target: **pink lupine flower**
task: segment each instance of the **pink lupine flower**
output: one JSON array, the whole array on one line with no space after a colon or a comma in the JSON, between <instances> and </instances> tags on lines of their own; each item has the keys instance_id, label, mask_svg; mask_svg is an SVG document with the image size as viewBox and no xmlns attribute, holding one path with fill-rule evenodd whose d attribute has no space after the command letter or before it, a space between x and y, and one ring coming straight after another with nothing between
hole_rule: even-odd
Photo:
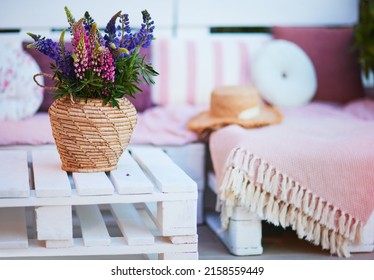
<instances>
[{"instance_id":1,"label":"pink lupine flower","mask_svg":"<svg viewBox=\"0 0 374 280\"><path fill-rule=\"evenodd\" d=\"M109 81L110 81L114 82L115 74L114 60L110 51L107 47L106 47L102 53L101 60L101 68L102 78L106 79Z\"/></svg>"},{"instance_id":2,"label":"pink lupine flower","mask_svg":"<svg viewBox=\"0 0 374 280\"><path fill-rule=\"evenodd\" d=\"M74 58L74 70L76 74L79 79L83 79L85 71L90 68L89 67L89 61L87 51L85 45L84 39L84 35L82 34L78 44L75 47L73 58Z\"/></svg>"}]
</instances>

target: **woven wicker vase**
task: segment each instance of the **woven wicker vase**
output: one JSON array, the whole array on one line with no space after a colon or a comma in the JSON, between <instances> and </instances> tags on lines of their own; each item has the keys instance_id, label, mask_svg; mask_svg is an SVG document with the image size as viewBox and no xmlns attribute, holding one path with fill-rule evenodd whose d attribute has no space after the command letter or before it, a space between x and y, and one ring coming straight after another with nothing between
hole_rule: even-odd
<instances>
[{"instance_id":1,"label":"woven wicker vase","mask_svg":"<svg viewBox=\"0 0 374 280\"><path fill-rule=\"evenodd\" d=\"M61 168L66 171L77 172L99 172L108 171L116 169L119 158L129 144L131 136L137 120L137 113L135 108L129 100L123 99L119 100L120 108L113 107L109 104L103 107L103 101L99 99L80 99L73 101L69 98L64 98L55 100L49 109L49 113L53 135L55 140L62 163Z\"/></svg>"}]
</instances>

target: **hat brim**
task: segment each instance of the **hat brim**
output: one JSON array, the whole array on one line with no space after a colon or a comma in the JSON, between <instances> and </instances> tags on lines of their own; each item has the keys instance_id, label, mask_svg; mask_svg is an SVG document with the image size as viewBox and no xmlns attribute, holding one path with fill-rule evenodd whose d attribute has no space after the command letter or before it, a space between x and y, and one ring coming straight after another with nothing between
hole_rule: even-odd
<instances>
[{"instance_id":1,"label":"hat brim","mask_svg":"<svg viewBox=\"0 0 374 280\"><path fill-rule=\"evenodd\" d=\"M214 131L225 126L233 124L239 125L245 128L251 128L260 127L280 123L282 120L282 114L276 108L268 106L263 104L260 109L260 113L255 117L246 120L242 119L229 117L221 118L215 117L211 115L209 111L205 111L190 119L187 125L188 129L197 133L201 134L207 130Z\"/></svg>"}]
</instances>

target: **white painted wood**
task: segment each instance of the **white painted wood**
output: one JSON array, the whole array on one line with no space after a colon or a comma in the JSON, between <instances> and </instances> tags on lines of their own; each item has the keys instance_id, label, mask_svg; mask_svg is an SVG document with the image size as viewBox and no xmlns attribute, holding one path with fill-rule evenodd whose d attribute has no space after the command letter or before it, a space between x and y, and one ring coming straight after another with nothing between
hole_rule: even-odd
<instances>
[{"instance_id":1,"label":"white painted wood","mask_svg":"<svg viewBox=\"0 0 374 280\"><path fill-rule=\"evenodd\" d=\"M143 169L147 172L148 176L152 179L157 186L161 192L197 192L197 186L196 182L191 179L184 171L173 162L161 149L152 147L132 147L131 150L132 155Z\"/></svg>"},{"instance_id":2,"label":"white painted wood","mask_svg":"<svg viewBox=\"0 0 374 280\"><path fill-rule=\"evenodd\" d=\"M35 208L35 224L37 241L34 236L30 236L28 249L15 251L12 249L0 250L0 256L36 256L41 257L45 256L127 254L165 254L172 253L175 259L181 252L180 259L189 259L197 257L196 212L196 185L193 192L167 192L163 193L154 185L151 193L140 194L122 195L117 192L107 195L79 195L77 189L70 189L72 195L57 197L36 197L36 191L31 190L29 198L0 198L0 212L5 207L13 207L17 205L21 207L31 206ZM171 230L162 232L156 227L157 213L151 215L144 209L145 202L154 205L159 204L160 214L165 220L168 215L184 217L182 221L177 221ZM43 152L46 160L39 160L35 168L40 171L38 177L42 172L40 166L47 165L51 158L50 154L55 152L55 150L46 151L38 150L41 159ZM108 222L104 220L98 205L112 204L111 209L113 214ZM109 225L114 223L114 219L124 237L109 237L107 230ZM82 238L73 238L73 227L76 233L79 228L82 233ZM73 224L72 206L76 208L75 220ZM143 170L138 167L139 176L145 176ZM52 163L53 168L60 170L60 166ZM75 178L75 184L80 185L79 179ZM141 156L147 157L153 155L145 153ZM179 184L177 182L172 187L177 188ZM171 236L172 232L180 236ZM163 224L170 228L169 223ZM187 215L193 213L192 218ZM162 206L165 200L166 207ZM167 158L167 154L161 153Z\"/></svg>"},{"instance_id":3,"label":"white painted wood","mask_svg":"<svg viewBox=\"0 0 374 280\"><path fill-rule=\"evenodd\" d=\"M13 1L0 1L0 11L3 11L0 18L0 28L21 28L27 31L36 29L43 30L51 28L67 28L68 26L64 10L64 5L68 6L76 20L84 16L84 11L89 11L91 15L95 20L100 28L104 28L112 16L120 10L129 14L130 19L130 23L133 28L139 28L142 21L142 16L141 11L147 9L156 23L156 31L169 30L170 34L173 23L173 0L154 1L142 0L127 0L124 2L119 2L115 0L98 1L84 0L77 1L73 0L57 1L52 5L46 0L35 0L31 1L25 0L15 0Z\"/></svg>"},{"instance_id":4,"label":"white painted wood","mask_svg":"<svg viewBox=\"0 0 374 280\"><path fill-rule=\"evenodd\" d=\"M303 26L352 25L356 23L358 19L358 0L316 0L312 1L298 0L254 0L250 1L246 0L223 0L219 1L211 0L179 0L177 5L178 15L178 31L183 31L182 29L218 26L275 26L273 25Z\"/></svg>"},{"instance_id":5,"label":"white painted wood","mask_svg":"<svg viewBox=\"0 0 374 280\"><path fill-rule=\"evenodd\" d=\"M263 249L261 244L262 232L261 220L237 221L231 220L227 231L222 231L219 214L215 213L207 213L206 218L206 223L216 234L225 245L231 254L240 256L249 255L259 255L263 253Z\"/></svg>"},{"instance_id":6,"label":"white painted wood","mask_svg":"<svg viewBox=\"0 0 374 280\"><path fill-rule=\"evenodd\" d=\"M71 186L66 172L61 169L61 162L57 150L38 150L36 151L32 151L32 161L34 177L35 187L35 193L37 197L56 197L71 196Z\"/></svg>"},{"instance_id":7,"label":"white painted wood","mask_svg":"<svg viewBox=\"0 0 374 280\"><path fill-rule=\"evenodd\" d=\"M198 190L197 209L197 224L199 225L204 223L204 192L206 183L205 180L206 175L205 174L206 150L206 147L204 143L191 143L181 146L161 146L160 148L167 153L168 156L192 179L197 183ZM143 147L146 145L133 145L130 147Z\"/></svg>"},{"instance_id":8,"label":"white painted wood","mask_svg":"<svg viewBox=\"0 0 374 280\"><path fill-rule=\"evenodd\" d=\"M156 226L163 236L179 236L190 235L194 235L197 230L196 225L196 204L192 201L173 201L169 202L145 203L145 209L149 216L153 221Z\"/></svg>"},{"instance_id":9,"label":"white painted wood","mask_svg":"<svg viewBox=\"0 0 374 280\"><path fill-rule=\"evenodd\" d=\"M0 249L19 248L28 248L28 241L26 221L26 216L24 208L0 208Z\"/></svg>"},{"instance_id":10,"label":"white painted wood","mask_svg":"<svg viewBox=\"0 0 374 280\"><path fill-rule=\"evenodd\" d=\"M73 247L74 243L73 238L65 240L46 240L45 243L46 248L68 248Z\"/></svg>"},{"instance_id":11,"label":"white painted wood","mask_svg":"<svg viewBox=\"0 0 374 280\"><path fill-rule=\"evenodd\" d=\"M96 205L87 205L83 206L77 206L75 207L77 215L79 218L82 235L85 246L108 246L111 240L106 226L98 206Z\"/></svg>"},{"instance_id":12,"label":"white painted wood","mask_svg":"<svg viewBox=\"0 0 374 280\"><path fill-rule=\"evenodd\" d=\"M83 256L106 255L122 255L126 254L130 255L137 254L156 254L174 252L197 252L198 249L197 244L187 244L175 245L163 237L159 237L155 238L155 243L151 245L129 245L124 241L123 237L112 237L110 246L98 246L90 247L84 246L82 238L73 238L74 245L70 248L45 248L44 244L34 239L30 240L28 249L14 249L0 250L0 257L30 257L34 256L38 257L53 256Z\"/></svg>"},{"instance_id":13,"label":"white painted wood","mask_svg":"<svg viewBox=\"0 0 374 280\"><path fill-rule=\"evenodd\" d=\"M27 158L27 151L0 151L0 198L7 197L28 197L30 192L29 177Z\"/></svg>"},{"instance_id":14,"label":"white painted wood","mask_svg":"<svg viewBox=\"0 0 374 280\"><path fill-rule=\"evenodd\" d=\"M186 201L179 201L157 202L157 224L163 236L186 235L193 235L196 231L196 212L197 208L196 204L196 200L190 200Z\"/></svg>"},{"instance_id":15,"label":"white painted wood","mask_svg":"<svg viewBox=\"0 0 374 280\"><path fill-rule=\"evenodd\" d=\"M149 180L136 162L126 150L123 154L118 163L118 166L116 170L110 172L110 177L116 189L119 194L128 194L151 193L154 187L151 181Z\"/></svg>"},{"instance_id":16,"label":"white painted wood","mask_svg":"<svg viewBox=\"0 0 374 280\"><path fill-rule=\"evenodd\" d=\"M197 182L198 190L203 190L205 187L205 176L206 154L206 147L204 143L193 143L188 145L178 146L163 146L161 147L172 160L176 164L192 179Z\"/></svg>"},{"instance_id":17,"label":"white painted wood","mask_svg":"<svg viewBox=\"0 0 374 280\"><path fill-rule=\"evenodd\" d=\"M129 204L112 204L111 207L112 212L122 233L126 240L127 244L132 245L145 245L154 244L154 237L148 228L146 227L137 211L133 205Z\"/></svg>"},{"instance_id":18,"label":"white painted wood","mask_svg":"<svg viewBox=\"0 0 374 280\"><path fill-rule=\"evenodd\" d=\"M189 244L198 243L198 235L188 235L184 236L173 236L169 237L171 242L174 244L184 244L188 243Z\"/></svg>"},{"instance_id":19,"label":"white painted wood","mask_svg":"<svg viewBox=\"0 0 374 280\"><path fill-rule=\"evenodd\" d=\"M72 176L75 186L79 195L83 196L98 195L110 195L114 193L114 189L112 184L107 176L104 172L86 173L79 173L73 172Z\"/></svg>"},{"instance_id":20,"label":"white painted wood","mask_svg":"<svg viewBox=\"0 0 374 280\"><path fill-rule=\"evenodd\" d=\"M17 207L32 206L67 205L89 205L96 204L119 203L135 203L140 202L163 201L171 201L196 199L196 193L162 193L155 187L152 194L123 195L115 193L112 195L88 196L79 196L75 190L72 190L72 193L70 197L35 197L35 191L30 191L30 198L4 198L0 199L0 205L3 207Z\"/></svg>"},{"instance_id":21,"label":"white painted wood","mask_svg":"<svg viewBox=\"0 0 374 280\"><path fill-rule=\"evenodd\" d=\"M232 216L230 219L229 227L226 231L222 231L219 213L206 213L206 222L209 228L211 228L226 246L232 254L241 256L246 255L255 255L262 254L263 250L261 243L262 235L262 227L261 220L256 213L250 212L244 207L234 207ZM208 172L208 186L216 195L219 189L216 184L216 175L212 172Z\"/></svg>"},{"instance_id":22,"label":"white painted wood","mask_svg":"<svg viewBox=\"0 0 374 280\"><path fill-rule=\"evenodd\" d=\"M72 210L71 206L45 206L41 207L36 207L36 214L37 236L37 240L68 240L73 237L72 230Z\"/></svg>"}]
</instances>

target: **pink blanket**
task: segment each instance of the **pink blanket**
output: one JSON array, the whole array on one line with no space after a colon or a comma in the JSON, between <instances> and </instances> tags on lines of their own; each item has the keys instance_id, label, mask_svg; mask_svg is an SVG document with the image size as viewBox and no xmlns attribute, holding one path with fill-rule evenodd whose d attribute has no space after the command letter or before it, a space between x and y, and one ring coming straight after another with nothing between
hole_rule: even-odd
<instances>
[{"instance_id":1,"label":"pink blanket","mask_svg":"<svg viewBox=\"0 0 374 280\"><path fill-rule=\"evenodd\" d=\"M222 209L221 216L224 228L228 223L234 206L239 205L247 207L275 225L292 226L300 238L304 238L338 255L349 256L348 242L359 241L361 230L374 208L374 101L361 100L343 107L319 103L313 103L301 108L289 110L283 110L284 120L281 124L257 129L246 130L238 126L229 126L212 134L210 146L214 168L218 177L219 192Z\"/></svg>"}]
</instances>

